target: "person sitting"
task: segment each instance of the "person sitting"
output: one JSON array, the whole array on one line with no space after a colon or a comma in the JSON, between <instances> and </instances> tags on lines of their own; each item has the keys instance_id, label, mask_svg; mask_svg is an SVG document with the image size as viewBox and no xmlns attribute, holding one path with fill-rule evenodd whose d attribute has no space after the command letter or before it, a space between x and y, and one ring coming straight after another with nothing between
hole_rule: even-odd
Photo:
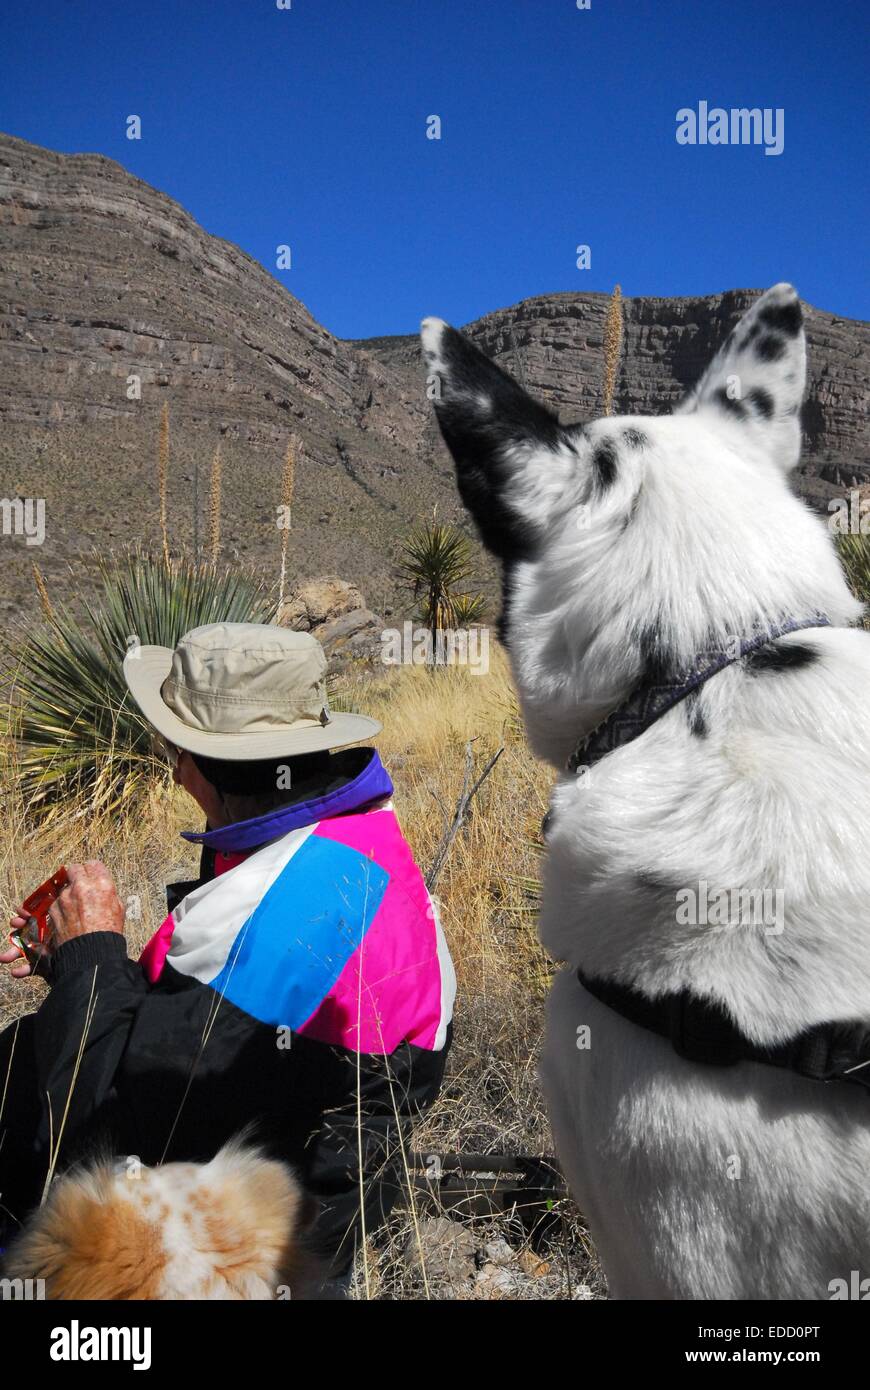
<instances>
[{"instance_id":1,"label":"person sitting","mask_svg":"<svg viewBox=\"0 0 870 1390\"><path fill-rule=\"evenodd\" d=\"M287 1161L319 1206L313 1240L334 1281L346 1281L359 1241L385 1220L402 1184L402 1154L411 1126L438 1095L450 1042L455 979L438 914L392 809L390 779L374 748L351 746L378 733L381 726L363 715L330 711L325 688L326 658L314 637L275 626L217 623L189 631L173 649L134 645L123 662L129 692L172 760L175 778L206 815L206 830L183 835L201 848L200 876L168 887L169 913L136 962L127 957L123 904L103 863L68 864L69 883L50 910L49 993L39 1008L0 1034L0 1091L6 1091L0 1124L0 1215L20 1223L39 1201L49 1172L100 1151L135 1157L146 1166L180 1160L205 1163L245 1129L268 1156ZM31 968L9 950L0 956L20 976Z\"/></svg>"}]
</instances>

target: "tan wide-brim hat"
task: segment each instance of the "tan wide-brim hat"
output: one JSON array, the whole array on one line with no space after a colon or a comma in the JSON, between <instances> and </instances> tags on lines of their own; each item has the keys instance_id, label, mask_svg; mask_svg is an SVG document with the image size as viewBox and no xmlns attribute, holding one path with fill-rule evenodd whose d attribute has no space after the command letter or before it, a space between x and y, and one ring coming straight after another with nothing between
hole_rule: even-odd
<instances>
[{"instance_id":1,"label":"tan wide-brim hat","mask_svg":"<svg viewBox=\"0 0 870 1390\"><path fill-rule=\"evenodd\" d=\"M217 760L256 761L340 748L374 737L383 726L364 715L329 711L326 689L326 656L314 636L271 625L219 623L193 629L181 638L175 649L133 643L122 664L127 685L142 714L162 737L179 748Z\"/></svg>"}]
</instances>

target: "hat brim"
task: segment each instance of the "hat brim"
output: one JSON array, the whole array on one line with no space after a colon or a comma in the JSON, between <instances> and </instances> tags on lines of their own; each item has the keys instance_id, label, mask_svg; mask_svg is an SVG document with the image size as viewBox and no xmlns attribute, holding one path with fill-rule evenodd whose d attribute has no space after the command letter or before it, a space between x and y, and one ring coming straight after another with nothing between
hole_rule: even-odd
<instances>
[{"instance_id":1,"label":"hat brim","mask_svg":"<svg viewBox=\"0 0 870 1390\"><path fill-rule=\"evenodd\" d=\"M341 748L372 738L381 731L382 724L366 716L332 711L327 725L288 726L244 734L211 733L193 728L180 719L163 701L161 689L171 670L173 650L158 646L139 646L128 652L123 663L123 672L129 691L146 720L165 740L181 749L218 760L235 761L256 761Z\"/></svg>"}]
</instances>

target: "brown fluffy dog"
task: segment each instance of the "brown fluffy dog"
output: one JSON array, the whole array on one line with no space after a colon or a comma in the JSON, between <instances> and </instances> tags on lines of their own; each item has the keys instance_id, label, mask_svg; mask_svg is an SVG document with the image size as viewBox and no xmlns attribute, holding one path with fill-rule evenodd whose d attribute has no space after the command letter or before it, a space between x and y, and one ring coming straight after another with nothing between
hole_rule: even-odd
<instances>
[{"instance_id":1,"label":"brown fluffy dog","mask_svg":"<svg viewBox=\"0 0 870 1390\"><path fill-rule=\"evenodd\" d=\"M71 1171L52 1184L48 1197L7 1252L3 1273L10 1278L44 1279L46 1298L100 1300L257 1300L315 1297L322 1273L317 1262L304 1248L305 1233L313 1217L313 1205L287 1167L239 1141L232 1141L208 1164L174 1163L155 1168L126 1168L110 1161Z\"/></svg>"}]
</instances>

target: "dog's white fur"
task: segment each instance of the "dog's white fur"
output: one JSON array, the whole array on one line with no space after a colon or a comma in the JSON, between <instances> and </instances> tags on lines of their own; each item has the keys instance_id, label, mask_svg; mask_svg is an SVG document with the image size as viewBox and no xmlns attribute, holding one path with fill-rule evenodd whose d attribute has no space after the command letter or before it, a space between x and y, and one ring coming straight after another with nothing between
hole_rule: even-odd
<instances>
[{"instance_id":1,"label":"dog's white fur","mask_svg":"<svg viewBox=\"0 0 870 1390\"><path fill-rule=\"evenodd\" d=\"M507 639L530 741L537 753L561 770L583 734L629 693L644 669L639 633L652 630L677 667L753 625L824 612L834 626L780 638L815 650L814 663L763 675L735 663L704 685L696 706L708 732L699 738L679 705L642 736L576 777L562 771L553 794L541 926L543 944L564 966L552 990L542 1071L558 1153L599 1248L612 1295L623 1298L830 1298L831 1281L870 1271L870 1093L845 1083L825 1085L761 1063L717 1068L687 1063L664 1041L604 1006L579 986L575 968L633 985L652 997L685 988L725 1004L746 1035L775 1044L818 1022L870 1017L870 638L852 625L862 612L845 583L827 528L793 495L786 480L800 450L799 408L805 381L804 330L778 331L801 311L793 288L780 284L756 301L683 407L670 417L607 419L536 445L532 426L498 445L493 482L501 506L543 537L535 556L513 565ZM424 354L442 382L438 413L460 470L489 466L473 455L492 367L471 392L469 360L453 383L446 325L424 322ZM782 889L785 928L682 926L676 921L675 892L703 882L719 889ZM619 465L610 487L595 483L594 450L609 439ZM643 447L625 447L626 429L642 432ZM766 356L756 346L765 336L776 343Z\"/></svg>"}]
</instances>

